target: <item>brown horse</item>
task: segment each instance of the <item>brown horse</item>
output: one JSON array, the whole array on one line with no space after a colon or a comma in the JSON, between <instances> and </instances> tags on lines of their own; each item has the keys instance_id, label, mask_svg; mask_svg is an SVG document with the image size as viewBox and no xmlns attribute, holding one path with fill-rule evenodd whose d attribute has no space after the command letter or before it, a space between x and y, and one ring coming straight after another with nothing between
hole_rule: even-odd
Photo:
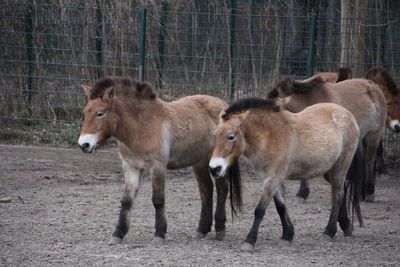
<instances>
[{"instance_id":1,"label":"brown horse","mask_svg":"<svg viewBox=\"0 0 400 267\"><path fill-rule=\"evenodd\" d=\"M392 131L396 133L400 133L400 93L398 88L393 78L385 68L381 67L374 67L368 71L367 75L367 79L371 80L379 85L386 99L388 108L387 109L387 119L386 123L388 128Z\"/></svg>"},{"instance_id":2,"label":"brown horse","mask_svg":"<svg viewBox=\"0 0 400 267\"><path fill-rule=\"evenodd\" d=\"M97 82L93 87L84 86L89 99L84 109L84 119L81 134L78 142L83 152L91 153L105 143L109 137L115 137L118 143L118 148L125 179L125 184L119 219L111 240L112 244L121 243L130 226L130 212L139 188L140 179L145 172L150 174L152 185L152 201L156 211L155 220L155 236L152 242L159 243L164 240L167 227L164 208L165 200L165 174L167 169L175 169L192 166L198 183L201 200L201 214L196 238L203 238L211 229L213 220L212 216L213 204L213 183L208 171L208 163L211 156L214 140L213 135L218 123L218 116L222 109L227 106L225 102L215 97L201 95L185 97L173 102L165 102L158 98L152 85L147 82L136 81L129 78L115 77L107 77ZM217 200L215 219L216 239L223 239L225 232L225 204L229 186L227 179L222 179L216 182Z\"/></svg>"},{"instance_id":3,"label":"brown horse","mask_svg":"<svg viewBox=\"0 0 400 267\"><path fill-rule=\"evenodd\" d=\"M354 228L348 216L344 187L348 170L359 141L359 128L353 115L343 107L332 103L324 103L311 106L298 113L293 113L279 108L273 100L258 98L249 98L240 100L234 103L220 115L220 121L215 134L216 142L209 166L211 174L216 177L223 177L241 154L252 162L257 173L264 181L260 200L255 211L255 215L253 225L243 245L241 250L252 250L255 244L259 227L268 205L273 197L283 228L282 240L290 245L294 235L294 229L289 217L280 186L285 179L308 179L323 175L332 186L332 207L328 224L324 233L331 240L337 232L337 220L346 235L351 235ZM353 208L357 206L357 214L361 224L362 220L358 204L353 201ZM345 186L347 190L355 190L355 186ZM350 195L355 193L350 191Z\"/></svg>"},{"instance_id":4,"label":"brown horse","mask_svg":"<svg viewBox=\"0 0 400 267\"><path fill-rule=\"evenodd\" d=\"M355 117L358 123L360 130L360 149L363 151L365 166L357 168L365 168L365 174L359 174L363 177L364 185L362 188L362 195L365 200L370 202L374 202L375 184L375 162L377 149L384 130L384 126L387 112L386 101L380 88L374 83L368 80L362 79L355 79L345 80L338 83L326 83L321 77L315 77L314 79L306 81L298 81L288 78L282 80L269 92L268 97L272 98L280 96L285 97L284 102L284 107L288 110L294 112L299 112L308 106L318 103L327 102L339 104L349 110ZM302 183L298 196L299 199L306 199L309 193L309 188L306 183ZM359 159L355 162L362 162Z\"/></svg>"}]
</instances>

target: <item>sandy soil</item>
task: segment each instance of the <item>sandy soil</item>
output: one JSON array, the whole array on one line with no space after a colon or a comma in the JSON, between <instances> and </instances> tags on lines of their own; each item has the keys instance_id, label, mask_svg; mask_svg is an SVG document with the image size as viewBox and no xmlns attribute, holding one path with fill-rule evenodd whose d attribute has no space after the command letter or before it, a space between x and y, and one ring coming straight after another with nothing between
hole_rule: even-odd
<instances>
[{"instance_id":1,"label":"sandy soil","mask_svg":"<svg viewBox=\"0 0 400 267\"><path fill-rule=\"evenodd\" d=\"M326 266L400 266L400 175L398 170L391 170L391 175L378 177L376 203L369 204L361 203L366 227L356 226L352 237L344 237L340 230L333 242L322 241L321 235L327 222L330 204L330 188L322 178L313 180L311 198L304 204L295 203L294 198L298 182L286 182L286 196L290 214L295 227L295 240L290 248L279 246L281 227L274 205L270 205L261 227L255 251L249 253L241 252L239 248L251 226L254 211L262 182L247 165L242 166L244 181L244 212L241 218L227 221L227 233L224 241L215 240L213 231L202 241L193 240L199 216L199 197L196 182L190 169L168 172L166 205L168 225L167 241L161 246L154 246L150 243L154 229L154 210L152 206L149 178L145 177L142 181L140 190L132 216L131 228L122 245L110 246L108 242L117 221L123 182L119 159L115 149L101 150L91 155L82 154L78 149L68 149L10 146L0 146L0 198L10 197L11 203L0 203L0 266L213 266Z\"/></svg>"}]
</instances>

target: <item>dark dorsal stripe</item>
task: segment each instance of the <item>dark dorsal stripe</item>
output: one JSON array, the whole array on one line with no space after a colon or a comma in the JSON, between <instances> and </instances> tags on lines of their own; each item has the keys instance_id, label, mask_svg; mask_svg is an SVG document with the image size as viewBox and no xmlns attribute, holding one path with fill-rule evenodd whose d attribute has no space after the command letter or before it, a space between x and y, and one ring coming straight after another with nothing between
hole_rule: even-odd
<instances>
[{"instance_id":1,"label":"dark dorsal stripe","mask_svg":"<svg viewBox=\"0 0 400 267\"><path fill-rule=\"evenodd\" d=\"M351 68L345 67L339 67L337 71L338 77L336 82L339 82L344 80L351 79L352 77L352 72Z\"/></svg>"},{"instance_id":2,"label":"dark dorsal stripe","mask_svg":"<svg viewBox=\"0 0 400 267\"><path fill-rule=\"evenodd\" d=\"M385 86L395 97L398 93L397 85L396 83L392 77L386 69L382 67L375 67L371 69L370 69L367 74L367 79L371 80L383 86Z\"/></svg>"},{"instance_id":3,"label":"dark dorsal stripe","mask_svg":"<svg viewBox=\"0 0 400 267\"><path fill-rule=\"evenodd\" d=\"M256 97L250 97L248 98L244 98L237 101L231 104L225 111L225 112L222 117L223 120L228 120L231 115L238 114L246 111L250 109L259 109L268 110L272 111L277 112L281 109L280 108L273 100Z\"/></svg>"}]
</instances>

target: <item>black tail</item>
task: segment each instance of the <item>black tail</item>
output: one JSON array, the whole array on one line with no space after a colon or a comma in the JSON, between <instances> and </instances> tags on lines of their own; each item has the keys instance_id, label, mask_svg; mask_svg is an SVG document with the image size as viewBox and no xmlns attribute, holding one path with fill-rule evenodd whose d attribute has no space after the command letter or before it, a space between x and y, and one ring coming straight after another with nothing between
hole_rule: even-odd
<instances>
[{"instance_id":1,"label":"black tail","mask_svg":"<svg viewBox=\"0 0 400 267\"><path fill-rule=\"evenodd\" d=\"M232 215L233 215L237 216L237 212L241 213L242 211L242 183L239 165L239 163L237 159L228 170L228 175L230 186L230 199Z\"/></svg>"},{"instance_id":2,"label":"black tail","mask_svg":"<svg viewBox=\"0 0 400 267\"><path fill-rule=\"evenodd\" d=\"M351 79L352 77L352 72L351 68L345 67L339 67L337 71L338 77L336 82L338 83L339 82L344 80Z\"/></svg>"},{"instance_id":3,"label":"black tail","mask_svg":"<svg viewBox=\"0 0 400 267\"><path fill-rule=\"evenodd\" d=\"M347 201L348 211L351 205L351 220L354 221L354 216L356 213L360 226L364 226L360 206L359 193L362 183L365 178L365 165L364 154L362 148L358 146L348 171L344 188L344 196L343 201Z\"/></svg>"}]
</instances>

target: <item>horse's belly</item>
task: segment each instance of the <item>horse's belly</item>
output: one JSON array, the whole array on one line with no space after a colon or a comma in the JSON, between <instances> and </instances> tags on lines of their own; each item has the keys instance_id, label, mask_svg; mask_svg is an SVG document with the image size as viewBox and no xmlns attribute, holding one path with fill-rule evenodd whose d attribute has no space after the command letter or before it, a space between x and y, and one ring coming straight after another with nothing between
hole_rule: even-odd
<instances>
[{"instance_id":1,"label":"horse's belly","mask_svg":"<svg viewBox=\"0 0 400 267\"><path fill-rule=\"evenodd\" d=\"M209 159L212 151L212 147L208 144L201 145L194 145L178 148L180 149L171 149L170 155L167 166L168 169L177 169L191 166L196 164L200 161Z\"/></svg>"}]
</instances>

